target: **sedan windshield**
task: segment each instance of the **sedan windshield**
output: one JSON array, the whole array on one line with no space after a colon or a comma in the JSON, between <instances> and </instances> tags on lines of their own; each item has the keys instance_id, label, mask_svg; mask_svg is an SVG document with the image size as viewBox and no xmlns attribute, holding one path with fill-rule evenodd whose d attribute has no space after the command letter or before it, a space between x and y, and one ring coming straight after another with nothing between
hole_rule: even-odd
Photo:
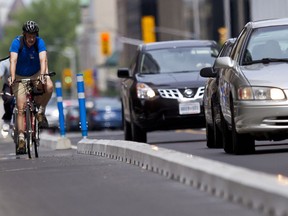
<instances>
[{"instance_id":1,"label":"sedan windshield","mask_svg":"<svg viewBox=\"0 0 288 216\"><path fill-rule=\"evenodd\" d=\"M255 29L252 33L245 52L243 61L243 65L247 65L259 63L263 63L266 64L272 62L287 62L288 56L288 26L274 26L272 27L268 27Z\"/></svg>"},{"instance_id":2,"label":"sedan windshield","mask_svg":"<svg viewBox=\"0 0 288 216\"><path fill-rule=\"evenodd\" d=\"M140 73L151 74L158 73L187 72L191 72L195 71L199 72L202 67L208 67L213 65L214 61L218 54L218 49L211 47L185 47L181 48L177 47L176 48L152 50L146 53L142 56L140 68Z\"/></svg>"}]
</instances>

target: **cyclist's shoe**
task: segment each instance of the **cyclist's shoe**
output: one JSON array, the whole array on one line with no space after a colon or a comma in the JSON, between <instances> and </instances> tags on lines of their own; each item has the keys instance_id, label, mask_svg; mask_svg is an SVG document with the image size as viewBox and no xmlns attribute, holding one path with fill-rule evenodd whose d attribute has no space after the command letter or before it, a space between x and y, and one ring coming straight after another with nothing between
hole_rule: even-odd
<instances>
[{"instance_id":1,"label":"cyclist's shoe","mask_svg":"<svg viewBox=\"0 0 288 216\"><path fill-rule=\"evenodd\" d=\"M24 139L23 138L19 138L17 152L17 154L26 154L26 144Z\"/></svg>"},{"instance_id":2,"label":"cyclist's shoe","mask_svg":"<svg viewBox=\"0 0 288 216\"><path fill-rule=\"evenodd\" d=\"M46 117L45 114L41 113L37 113L36 116L38 123L39 128L44 129L49 127L49 125Z\"/></svg>"},{"instance_id":3,"label":"cyclist's shoe","mask_svg":"<svg viewBox=\"0 0 288 216\"><path fill-rule=\"evenodd\" d=\"M2 126L2 130L5 132L9 132L10 126L10 122L6 121L4 121Z\"/></svg>"}]
</instances>

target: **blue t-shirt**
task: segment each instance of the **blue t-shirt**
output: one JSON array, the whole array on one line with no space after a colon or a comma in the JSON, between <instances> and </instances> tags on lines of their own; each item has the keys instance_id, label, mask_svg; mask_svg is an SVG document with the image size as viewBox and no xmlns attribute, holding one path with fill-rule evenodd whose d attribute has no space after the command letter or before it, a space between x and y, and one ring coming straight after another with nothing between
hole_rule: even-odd
<instances>
[{"instance_id":1,"label":"blue t-shirt","mask_svg":"<svg viewBox=\"0 0 288 216\"><path fill-rule=\"evenodd\" d=\"M39 53L43 51L46 51L46 47L45 43L43 39L37 36L36 45L38 44L38 53L34 45L29 48L25 43L24 41L22 50L19 54L19 50L21 45L21 36L17 36L12 42L9 51L18 53L18 57L16 67L16 74L22 76L31 76L37 73L40 69L40 64Z\"/></svg>"}]
</instances>

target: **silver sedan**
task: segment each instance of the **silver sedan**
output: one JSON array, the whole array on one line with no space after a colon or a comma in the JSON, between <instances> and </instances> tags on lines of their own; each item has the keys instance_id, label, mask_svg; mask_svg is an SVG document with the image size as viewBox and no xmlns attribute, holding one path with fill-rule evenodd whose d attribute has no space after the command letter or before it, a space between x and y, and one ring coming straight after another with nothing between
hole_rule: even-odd
<instances>
[{"instance_id":1,"label":"silver sedan","mask_svg":"<svg viewBox=\"0 0 288 216\"><path fill-rule=\"evenodd\" d=\"M288 19L275 19L270 20L251 22L247 23L239 35L229 57L218 57L215 62L215 68L221 69L219 75L219 86L221 118L223 137L223 145L225 152L229 153L240 154L253 153L255 150L255 140L282 140L288 138L288 77L287 73L288 69Z\"/></svg>"}]
</instances>

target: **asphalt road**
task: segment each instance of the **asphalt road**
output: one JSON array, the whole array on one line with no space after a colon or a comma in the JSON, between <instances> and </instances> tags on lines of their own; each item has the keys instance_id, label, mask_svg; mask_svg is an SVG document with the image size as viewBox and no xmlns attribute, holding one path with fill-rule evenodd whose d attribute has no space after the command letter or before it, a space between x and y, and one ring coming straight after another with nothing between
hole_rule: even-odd
<instances>
[{"instance_id":1,"label":"asphalt road","mask_svg":"<svg viewBox=\"0 0 288 216\"><path fill-rule=\"evenodd\" d=\"M203 216L209 215L218 216L223 215L244 216L261 215L256 212L234 203L230 203L189 186L171 180L133 165L102 157L77 154L75 150L52 150L40 148L40 158L30 160L25 155L17 159L14 154L14 147L12 143L2 139L0 146L0 215L11 216L20 215L39 216L88 215L127 216L132 215L143 216L151 215L155 216L196 215ZM81 138L78 133L72 140Z\"/></svg>"}]
</instances>

